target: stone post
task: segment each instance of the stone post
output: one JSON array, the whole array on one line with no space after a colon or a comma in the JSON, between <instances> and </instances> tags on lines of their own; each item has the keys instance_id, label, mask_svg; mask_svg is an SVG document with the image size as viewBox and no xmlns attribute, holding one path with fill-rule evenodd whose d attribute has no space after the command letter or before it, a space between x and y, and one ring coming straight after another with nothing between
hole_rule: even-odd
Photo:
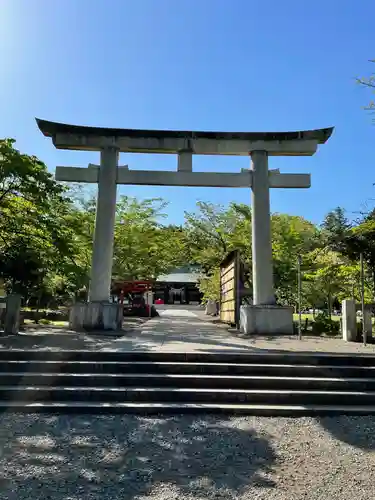
<instances>
[{"instance_id":1,"label":"stone post","mask_svg":"<svg viewBox=\"0 0 375 500\"><path fill-rule=\"evenodd\" d=\"M0 328L3 326L5 318L6 308L6 298L4 297L0 297Z\"/></svg>"},{"instance_id":2,"label":"stone post","mask_svg":"<svg viewBox=\"0 0 375 500\"><path fill-rule=\"evenodd\" d=\"M4 324L4 334L7 335L15 334L19 333L20 322L21 302L21 296L17 294L9 294L6 299L6 310Z\"/></svg>"},{"instance_id":3,"label":"stone post","mask_svg":"<svg viewBox=\"0 0 375 500\"><path fill-rule=\"evenodd\" d=\"M342 303L342 330L343 340L348 341L356 341L357 335L356 312L355 300L344 300Z\"/></svg>"},{"instance_id":4,"label":"stone post","mask_svg":"<svg viewBox=\"0 0 375 500\"><path fill-rule=\"evenodd\" d=\"M117 181L117 171L119 154L117 148L111 147L101 150L101 157L98 186L98 192L93 249L89 302L109 302L112 271L114 228L116 209Z\"/></svg>"},{"instance_id":5,"label":"stone post","mask_svg":"<svg viewBox=\"0 0 375 500\"><path fill-rule=\"evenodd\" d=\"M252 258L253 280L253 301L254 305L271 305L275 304L275 299L273 285L272 242L271 244L270 206L269 181L268 160L268 155L266 151L254 151L251 153L252 163Z\"/></svg>"},{"instance_id":6,"label":"stone post","mask_svg":"<svg viewBox=\"0 0 375 500\"><path fill-rule=\"evenodd\" d=\"M365 306L364 312L364 316L362 319L363 329L366 333L367 340L370 340L372 337L372 312L370 308L366 307Z\"/></svg>"}]
</instances>

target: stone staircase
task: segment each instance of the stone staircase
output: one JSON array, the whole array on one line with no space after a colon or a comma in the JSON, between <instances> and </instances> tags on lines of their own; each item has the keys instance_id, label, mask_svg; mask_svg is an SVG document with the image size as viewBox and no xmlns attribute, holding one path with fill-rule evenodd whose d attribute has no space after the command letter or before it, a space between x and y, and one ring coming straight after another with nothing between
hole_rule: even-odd
<instances>
[{"instance_id":1,"label":"stone staircase","mask_svg":"<svg viewBox=\"0 0 375 500\"><path fill-rule=\"evenodd\" d=\"M2 350L0 354L0 407L2 411L49 412L129 413L134 412L146 414L165 412L221 412L260 415L353 414L375 414L375 356L359 356L318 354L262 353L257 354L137 352L93 351L40 351Z\"/></svg>"}]
</instances>

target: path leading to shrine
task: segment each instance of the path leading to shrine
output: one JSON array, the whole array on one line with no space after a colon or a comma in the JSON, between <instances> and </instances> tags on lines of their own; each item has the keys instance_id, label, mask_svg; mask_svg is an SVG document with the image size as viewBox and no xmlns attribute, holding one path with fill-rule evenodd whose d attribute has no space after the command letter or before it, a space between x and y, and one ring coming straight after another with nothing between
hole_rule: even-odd
<instances>
[{"instance_id":1,"label":"path leading to shrine","mask_svg":"<svg viewBox=\"0 0 375 500\"><path fill-rule=\"evenodd\" d=\"M296 335L290 336L270 336L244 337L234 330L212 318L205 316L203 309L197 306L174 305L158 307L159 316L145 322L125 336L114 340L110 345L103 348L128 351L141 350L176 352L259 352L260 350L275 351L318 352L365 354L375 354L375 345L369 345L365 347L361 344L345 342L340 338L313 337L309 336L300 341Z\"/></svg>"},{"instance_id":2,"label":"path leading to shrine","mask_svg":"<svg viewBox=\"0 0 375 500\"><path fill-rule=\"evenodd\" d=\"M249 340L233 335L228 329L226 325L218 324L211 320L203 320L204 314L202 309L197 306L161 306L158 310L160 316L145 322L132 333L124 337L114 340L112 345L113 349L130 350L154 350L176 352L185 352L200 351L204 352L219 351L248 351L251 347Z\"/></svg>"}]
</instances>

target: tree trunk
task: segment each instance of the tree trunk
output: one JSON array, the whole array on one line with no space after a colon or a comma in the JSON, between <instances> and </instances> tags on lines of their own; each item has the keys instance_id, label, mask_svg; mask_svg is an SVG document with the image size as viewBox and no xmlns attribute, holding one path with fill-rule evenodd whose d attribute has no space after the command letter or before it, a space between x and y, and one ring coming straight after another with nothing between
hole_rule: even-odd
<instances>
[{"instance_id":1,"label":"tree trunk","mask_svg":"<svg viewBox=\"0 0 375 500\"><path fill-rule=\"evenodd\" d=\"M327 299L328 313L328 317L331 318L332 313L331 294L332 293L329 293Z\"/></svg>"},{"instance_id":2,"label":"tree trunk","mask_svg":"<svg viewBox=\"0 0 375 500\"><path fill-rule=\"evenodd\" d=\"M35 324L39 324L39 318L40 320L39 313L41 303L42 293L43 292L39 292L37 296L37 305L36 309L35 318L34 320Z\"/></svg>"}]
</instances>

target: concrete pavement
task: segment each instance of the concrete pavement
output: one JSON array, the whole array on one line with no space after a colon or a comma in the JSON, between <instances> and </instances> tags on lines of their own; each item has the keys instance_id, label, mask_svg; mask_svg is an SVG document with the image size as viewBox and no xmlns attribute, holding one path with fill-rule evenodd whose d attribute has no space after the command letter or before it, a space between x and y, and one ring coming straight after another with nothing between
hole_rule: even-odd
<instances>
[{"instance_id":1,"label":"concrete pavement","mask_svg":"<svg viewBox=\"0 0 375 500\"><path fill-rule=\"evenodd\" d=\"M241 351L251 349L249 340L237 337L229 333L225 325L218 325L210 321L203 321L199 316L203 316L198 307L173 306L169 307L165 306L159 309L160 316L149 320L125 337L114 339L110 349L118 350L152 350L176 352L186 352L197 351L208 352L220 350Z\"/></svg>"}]
</instances>

